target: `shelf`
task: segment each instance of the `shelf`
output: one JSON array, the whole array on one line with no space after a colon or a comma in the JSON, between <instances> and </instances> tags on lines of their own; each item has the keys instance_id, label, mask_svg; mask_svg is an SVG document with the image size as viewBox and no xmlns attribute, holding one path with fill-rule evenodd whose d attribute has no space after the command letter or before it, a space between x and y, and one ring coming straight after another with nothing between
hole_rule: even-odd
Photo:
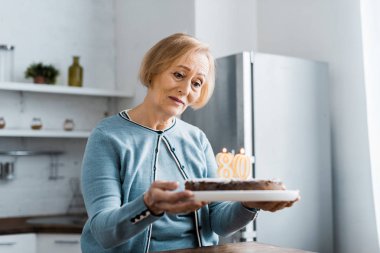
<instances>
[{"instance_id":1,"label":"shelf","mask_svg":"<svg viewBox=\"0 0 380 253\"><path fill-rule=\"evenodd\" d=\"M74 87L58 85L37 84L31 83L27 83L5 82L0 82L0 90L13 91L20 91L42 93L64 94L73 95L91 96L108 97L117 97L122 98L131 97L127 91L116 90L102 89L98 88L78 87Z\"/></svg>"},{"instance_id":2,"label":"shelf","mask_svg":"<svg viewBox=\"0 0 380 253\"><path fill-rule=\"evenodd\" d=\"M44 155L60 155L64 153L65 152L59 151L26 151L22 150L24 151L0 151L0 155L15 156L27 156Z\"/></svg>"},{"instance_id":3,"label":"shelf","mask_svg":"<svg viewBox=\"0 0 380 253\"><path fill-rule=\"evenodd\" d=\"M57 138L88 138L90 134L90 131L77 131L45 130L32 130L12 129L0 129L0 137L36 137Z\"/></svg>"}]
</instances>

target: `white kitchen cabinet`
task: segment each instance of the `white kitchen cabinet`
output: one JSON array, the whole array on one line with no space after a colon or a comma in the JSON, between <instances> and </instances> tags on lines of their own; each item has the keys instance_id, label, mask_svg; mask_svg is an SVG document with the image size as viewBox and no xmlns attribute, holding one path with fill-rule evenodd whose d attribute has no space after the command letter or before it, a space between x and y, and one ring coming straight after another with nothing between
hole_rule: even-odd
<instances>
[{"instance_id":1,"label":"white kitchen cabinet","mask_svg":"<svg viewBox=\"0 0 380 253\"><path fill-rule=\"evenodd\" d=\"M26 234L20 234L4 235L0 236L0 253L63 253L81 253L80 242L80 234L39 234L30 233Z\"/></svg>"},{"instance_id":2,"label":"white kitchen cabinet","mask_svg":"<svg viewBox=\"0 0 380 253\"><path fill-rule=\"evenodd\" d=\"M37 253L36 248L36 235L34 234L14 234L10 235L4 235L0 236L0 253Z\"/></svg>"},{"instance_id":3,"label":"white kitchen cabinet","mask_svg":"<svg viewBox=\"0 0 380 253\"><path fill-rule=\"evenodd\" d=\"M81 253L80 242L80 234L37 234L37 253L52 253L50 252L59 253Z\"/></svg>"}]
</instances>

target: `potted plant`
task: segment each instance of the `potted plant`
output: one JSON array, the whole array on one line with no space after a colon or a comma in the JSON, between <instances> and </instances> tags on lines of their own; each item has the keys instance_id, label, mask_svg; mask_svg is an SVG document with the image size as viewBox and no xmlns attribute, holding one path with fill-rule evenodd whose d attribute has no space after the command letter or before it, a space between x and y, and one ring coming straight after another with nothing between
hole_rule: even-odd
<instances>
[{"instance_id":1,"label":"potted plant","mask_svg":"<svg viewBox=\"0 0 380 253\"><path fill-rule=\"evenodd\" d=\"M41 83L50 84L55 84L57 76L59 75L59 71L52 65L44 65L44 64L40 62L41 63L34 63L29 66L25 72L25 78L33 78L35 84L36 83L43 84Z\"/></svg>"}]
</instances>

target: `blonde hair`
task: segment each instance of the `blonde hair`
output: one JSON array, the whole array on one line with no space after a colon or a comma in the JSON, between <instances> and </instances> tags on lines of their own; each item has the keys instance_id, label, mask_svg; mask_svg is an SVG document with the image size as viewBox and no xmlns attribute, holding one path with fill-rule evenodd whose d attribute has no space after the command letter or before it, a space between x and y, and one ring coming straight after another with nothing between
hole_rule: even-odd
<instances>
[{"instance_id":1,"label":"blonde hair","mask_svg":"<svg viewBox=\"0 0 380 253\"><path fill-rule=\"evenodd\" d=\"M198 109L204 106L209 100L213 92L215 84L215 66L214 59L207 44L204 43L189 35L182 33L176 33L163 39L154 45L145 55L140 66L139 79L144 86L149 87L152 79L156 75L160 74L166 70L182 56L199 52L204 54L207 58L209 62L209 68L208 75L202 87L200 96L196 102L190 106L194 109Z\"/></svg>"}]
</instances>

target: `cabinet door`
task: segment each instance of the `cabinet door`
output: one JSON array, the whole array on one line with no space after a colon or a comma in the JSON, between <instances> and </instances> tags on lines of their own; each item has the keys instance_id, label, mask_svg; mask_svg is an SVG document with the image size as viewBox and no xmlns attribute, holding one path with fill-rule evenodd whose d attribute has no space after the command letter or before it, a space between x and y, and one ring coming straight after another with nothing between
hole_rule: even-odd
<instances>
[{"instance_id":1,"label":"cabinet door","mask_svg":"<svg viewBox=\"0 0 380 253\"><path fill-rule=\"evenodd\" d=\"M15 234L13 235L4 235L0 236L0 253L36 253L36 235L34 234Z\"/></svg>"},{"instance_id":2,"label":"cabinet door","mask_svg":"<svg viewBox=\"0 0 380 253\"><path fill-rule=\"evenodd\" d=\"M37 237L37 253L52 253L50 252L59 253L68 253L66 252L75 253L81 253L80 242L80 234L38 234Z\"/></svg>"}]
</instances>

